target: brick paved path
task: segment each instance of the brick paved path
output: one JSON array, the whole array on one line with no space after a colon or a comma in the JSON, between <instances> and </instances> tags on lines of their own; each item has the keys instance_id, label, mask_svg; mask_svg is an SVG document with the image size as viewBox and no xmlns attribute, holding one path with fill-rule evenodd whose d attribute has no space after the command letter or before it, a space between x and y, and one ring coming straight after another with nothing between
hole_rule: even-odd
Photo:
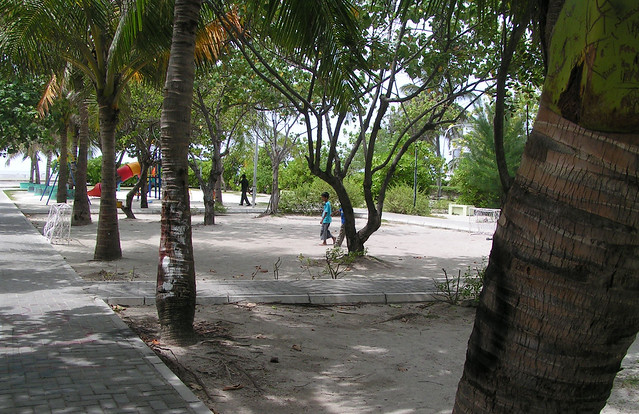
<instances>
[{"instance_id":1,"label":"brick paved path","mask_svg":"<svg viewBox=\"0 0 639 414\"><path fill-rule=\"evenodd\" d=\"M96 299L82 290L82 283L77 275L62 258L31 225L4 193L0 193L0 413L211 413L128 328L101 299Z\"/></svg>"}]
</instances>

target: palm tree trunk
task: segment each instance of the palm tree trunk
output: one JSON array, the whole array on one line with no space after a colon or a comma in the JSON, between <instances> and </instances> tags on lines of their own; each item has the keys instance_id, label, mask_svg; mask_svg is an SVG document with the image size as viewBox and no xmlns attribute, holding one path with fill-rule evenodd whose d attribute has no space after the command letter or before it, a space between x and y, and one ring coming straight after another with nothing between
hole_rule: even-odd
<instances>
[{"instance_id":1,"label":"palm tree trunk","mask_svg":"<svg viewBox=\"0 0 639 414\"><path fill-rule=\"evenodd\" d=\"M507 197L495 236L462 378L456 396L454 413L598 413L604 407L622 360L639 329L639 258L639 162L639 106L636 92L639 88L639 78L627 74L638 73L636 29L639 25L639 11L627 2L616 2L618 7L603 7L595 0L562 0L548 9L562 12L548 19L548 30L552 31L549 65L540 111L526 147L522 163Z\"/></svg>"},{"instance_id":2,"label":"palm tree trunk","mask_svg":"<svg viewBox=\"0 0 639 414\"><path fill-rule=\"evenodd\" d=\"M115 133L115 127L117 123L117 111L108 100L99 99L100 132L102 156L102 175L99 217L96 244L94 255L95 260L107 261L120 259L122 255L119 232L116 192Z\"/></svg>"},{"instance_id":3,"label":"palm tree trunk","mask_svg":"<svg viewBox=\"0 0 639 414\"><path fill-rule=\"evenodd\" d=\"M76 180L72 218L72 226L79 226L91 224L91 215L89 202L87 194L87 163L89 132L89 116L87 104L85 100L81 100L78 107L80 121L78 143L78 151L75 180Z\"/></svg>"},{"instance_id":4,"label":"palm tree trunk","mask_svg":"<svg viewBox=\"0 0 639 414\"><path fill-rule=\"evenodd\" d=\"M52 156L51 152L47 152L46 156L47 156L45 168L45 182L49 184L51 177L51 171L52 165L51 167L52 161Z\"/></svg>"},{"instance_id":5,"label":"palm tree trunk","mask_svg":"<svg viewBox=\"0 0 639 414\"><path fill-rule=\"evenodd\" d=\"M60 128L59 147L60 153L58 161L58 175L57 186L56 203L67 203L67 183L69 175L68 162L68 125L66 122L62 128Z\"/></svg>"},{"instance_id":6,"label":"palm tree trunk","mask_svg":"<svg viewBox=\"0 0 639 414\"><path fill-rule=\"evenodd\" d=\"M626 159L624 145L609 135L601 135L582 128L546 110L541 110L531 136L516 181L511 189L496 232L474 330L469 343L466 366L459 386L455 413L507 413L518 412L561 413L565 412L596 413L603 408L622 360L639 327L639 310L636 268L639 263L637 256L637 182L627 182L615 172L615 167L589 153L589 149L596 148L612 158ZM623 169L635 178L639 175L636 164L631 171ZM631 151L639 151L636 139Z\"/></svg>"},{"instance_id":7,"label":"palm tree trunk","mask_svg":"<svg viewBox=\"0 0 639 414\"><path fill-rule=\"evenodd\" d=\"M164 103L161 118L161 141L163 166L163 181L164 189L162 203L161 234L156 294L156 305L162 330L162 336L165 341L188 342L193 339L193 323L195 310L196 292L189 195L188 190L188 149L190 137L190 118L193 93L194 71L194 55L195 37L201 4L201 0L177 0L175 4L173 37L164 93Z\"/></svg>"}]
</instances>

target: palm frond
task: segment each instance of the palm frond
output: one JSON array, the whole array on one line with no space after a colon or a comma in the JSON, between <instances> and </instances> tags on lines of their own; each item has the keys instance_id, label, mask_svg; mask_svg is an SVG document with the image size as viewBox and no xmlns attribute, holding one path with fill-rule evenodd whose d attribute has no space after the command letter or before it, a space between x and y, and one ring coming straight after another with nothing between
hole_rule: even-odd
<instances>
[{"instance_id":1,"label":"palm frond","mask_svg":"<svg viewBox=\"0 0 639 414\"><path fill-rule=\"evenodd\" d=\"M61 87L58 83L57 77L54 73L50 79L45 86L43 94L40 100L37 105L37 109L41 116L43 116L49 112L49 108L53 103L56 98L60 95L60 91Z\"/></svg>"}]
</instances>

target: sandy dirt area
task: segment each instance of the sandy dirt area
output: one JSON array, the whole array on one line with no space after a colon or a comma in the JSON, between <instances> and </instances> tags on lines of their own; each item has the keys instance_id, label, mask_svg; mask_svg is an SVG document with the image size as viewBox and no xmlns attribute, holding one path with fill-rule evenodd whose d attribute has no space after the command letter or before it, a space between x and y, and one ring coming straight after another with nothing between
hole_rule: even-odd
<instances>
[{"instance_id":1,"label":"sandy dirt area","mask_svg":"<svg viewBox=\"0 0 639 414\"><path fill-rule=\"evenodd\" d=\"M457 384L462 372L467 342L472 328L474 309L452 306L440 302L387 305L317 306L292 306L247 303L198 306L196 312L197 343L187 347L166 345L159 336L155 307L115 308L118 313L215 413L229 414L312 413L340 414L381 413L405 414L446 413L451 411ZM202 226L202 216L193 216L193 238L198 279L269 279L274 277L274 264L279 260L278 279L328 278L320 266L302 266L299 255L321 262L325 249L318 244L319 217L273 217L257 218L252 214L219 215L216 226ZM343 278L432 278L441 276L443 267L450 275L481 262L489 253L492 242L483 235L402 224L385 223L368 241L368 257L343 274ZM159 215L139 213L138 220L120 219L120 234L124 259L111 263L93 262L97 216L92 225L73 229L71 243L55 247L82 277L88 280L154 280L156 271L159 235ZM608 405L603 413L639 413L639 346L636 341L625 360ZM25 198L17 203L41 231L47 213L29 204Z\"/></svg>"}]
</instances>

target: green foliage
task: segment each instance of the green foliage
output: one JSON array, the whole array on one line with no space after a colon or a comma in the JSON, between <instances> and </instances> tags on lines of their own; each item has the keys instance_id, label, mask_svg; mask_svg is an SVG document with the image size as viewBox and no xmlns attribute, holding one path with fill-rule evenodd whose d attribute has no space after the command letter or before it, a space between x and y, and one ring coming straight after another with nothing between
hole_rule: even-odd
<instances>
[{"instance_id":1,"label":"green foliage","mask_svg":"<svg viewBox=\"0 0 639 414\"><path fill-rule=\"evenodd\" d=\"M89 159L87 163L87 180L92 186L102 181L101 172L101 167L102 157L100 156L95 158Z\"/></svg>"},{"instance_id":2,"label":"green foliage","mask_svg":"<svg viewBox=\"0 0 639 414\"><path fill-rule=\"evenodd\" d=\"M447 213L449 204L451 204L451 200L447 199L438 199L440 200L434 199L436 200L431 200L430 205L430 209L432 213Z\"/></svg>"},{"instance_id":3,"label":"green foliage","mask_svg":"<svg viewBox=\"0 0 639 414\"><path fill-rule=\"evenodd\" d=\"M472 306L477 306L483 285L486 269L486 260L484 257L480 263L475 263L474 267L469 266L462 276L461 270L458 271L457 277L450 277L445 269L441 269L444 273L444 281L439 282L435 280L435 286L437 290L436 299L455 305L460 304Z\"/></svg>"},{"instance_id":4,"label":"green foliage","mask_svg":"<svg viewBox=\"0 0 639 414\"><path fill-rule=\"evenodd\" d=\"M23 152L33 143L43 139L48 143L52 141L47 129L47 120L43 120L36 109L43 89L43 83L35 78L30 80L14 81L0 80L0 151L6 151L10 153Z\"/></svg>"},{"instance_id":5,"label":"green foliage","mask_svg":"<svg viewBox=\"0 0 639 414\"><path fill-rule=\"evenodd\" d=\"M429 144L425 142L418 142L414 144L413 149L400 160L392 177L390 182L390 186L403 185L413 187L415 179L415 172L417 172L417 182L418 190L422 192L428 192L431 186L435 185L436 176L443 165L443 159L436 156L428 146ZM387 168L373 176L373 193L377 195L384 179L385 179ZM383 158L387 156L387 153L379 152L374 156L374 163L379 164ZM415 164L415 148L417 148L417 167Z\"/></svg>"},{"instance_id":6,"label":"green foliage","mask_svg":"<svg viewBox=\"0 0 639 414\"><path fill-rule=\"evenodd\" d=\"M324 182L315 177L311 183L300 185L291 189L283 190L281 196L279 207L283 213L291 213L311 215L320 214L322 210L322 202L320 196L322 192L329 192L330 196L329 199L333 206L333 213L339 210L335 192Z\"/></svg>"},{"instance_id":7,"label":"green foliage","mask_svg":"<svg viewBox=\"0 0 639 414\"><path fill-rule=\"evenodd\" d=\"M343 272L349 269L352 264L360 257L364 256L366 253L365 251L357 252L347 252L339 247L334 247L326 250L325 255L326 264L325 267L325 273L329 274L332 279L338 279Z\"/></svg>"},{"instance_id":8,"label":"green foliage","mask_svg":"<svg viewBox=\"0 0 639 414\"><path fill-rule=\"evenodd\" d=\"M322 211L322 202L319 194L325 191L330 193L329 199L333 207L333 215L337 215L340 207L340 202L333 189L320 179L316 177L311 177L311 182L303 182L296 186L291 188L283 189L281 193L280 206L280 210L284 213L292 213L309 215L318 214ZM348 194L354 208L364 207L364 199L361 180L360 176L347 177L344 181L344 186Z\"/></svg>"},{"instance_id":9,"label":"green foliage","mask_svg":"<svg viewBox=\"0 0 639 414\"><path fill-rule=\"evenodd\" d=\"M307 162L303 155L304 154L303 149L297 148L291 152L291 159L288 160L281 169L279 179L281 189L289 190L301 186L308 185L313 182L316 178L312 175Z\"/></svg>"},{"instance_id":10,"label":"green foliage","mask_svg":"<svg viewBox=\"0 0 639 414\"><path fill-rule=\"evenodd\" d=\"M210 160L206 160L202 161L196 161L200 169L201 173L205 180L208 176L212 167L212 163ZM188 168L188 184L190 188L199 188L199 183L197 178L195 174L191 168Z\"/></svg>"},{"instance_id":11,"label":"green foliage","mask_svg":"<svg viewBox=\"0 0 639 414\"><path fill-rule=\"evenodd\" d=\"M464 150L462 157L450 183L459 188L460 192L459 202L486 208L499 208L503 195L495 156L493 126L493 109L486 106L480 106L470 125L471 131L464 136L462 143ZM525 118L520 113L512 114L507 115L504 128L504 146L509 173L513 177L519 165L526 140L525 125Z\"/></svg>"},{"instance_id":12,"label":"green foliage","mask_svg":"<svg viewBox=\"0 0 639 414\"><path fill-rule=\"evenodd\" d=\"M384 204L384 211L395 213L425 216L430 214L430 201L428 195L418 190L416 199L414 196L414 192L413 188L404 184L392 186L387 192Z\"/></svg>"},{"instance_id":13,"label":"green foliage","mask_svg":"<svg viewBox=\"0 0 639 414\"><path fill-rule=\"evenodd\" d=\"M260 146L258 153L257 178L256 188L259 193L263 193L270 194L272 189L272 183L273 179L272 170L272 162L266 151L263 146ZM249 180L252 185L252 181L250 178Z\"/></svg>"},{"instance_id":14,"label":"green foliage","mask_svg":"<svg viewBox=\"0 0 639 414\"><path fill-rule=\"evenodd\" d=\"M325 250L324 266L321 273L320 272L314 273L312 269L314 267L322 264L322 260L311 259L299 253L298 260L300 261L301 267L307 271L311 279L321 278L322 274L328 275L333 279L338 279L343 272L349 269L352 264L359 258L366 255L367 251L366 250L359 252L348 252L338 247L334 247Z\"/></svg>"},{"instance_id":15,"label":"green foliage","mask_svg":"<svg viewBox=\"0 0 639 414\"><path fill-rule=\"evenodd\" d=\"M363 174L357 174L355 175L351 175L345 178L343 182L346 191L349 197L354 208L361 208L365 207L365 200L363 190Z\"/></svg>"}]
</instances>

